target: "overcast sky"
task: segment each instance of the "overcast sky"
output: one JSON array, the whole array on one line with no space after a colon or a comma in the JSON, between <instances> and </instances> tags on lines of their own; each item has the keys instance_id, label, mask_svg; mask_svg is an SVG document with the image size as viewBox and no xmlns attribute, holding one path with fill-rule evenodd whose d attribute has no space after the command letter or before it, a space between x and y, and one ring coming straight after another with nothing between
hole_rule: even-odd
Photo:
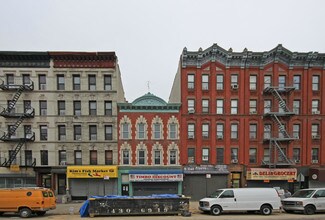
<instances>
[{"instance_id":1,"label":"overcast sky","mask_svg":"<svg viewBox=\"0 0 325 220\"><path fill-rule=\"evenodd\" d=\"M150 81L150 92L168 101L169 95L178 65L180 56L184 47L191 51L197 51L201 46L204 50L215 43L226 49L232 47L235 52L241 52L245 48L252 51L259 52L271 50L279 44L292 51L304 52L315 51L325 54L325 0L195 0L87 0L0 0L0 50L7 51L115 51L118 57L126 98L130 102L148 92L147 81Z\"/></svg>"}]
</instances>

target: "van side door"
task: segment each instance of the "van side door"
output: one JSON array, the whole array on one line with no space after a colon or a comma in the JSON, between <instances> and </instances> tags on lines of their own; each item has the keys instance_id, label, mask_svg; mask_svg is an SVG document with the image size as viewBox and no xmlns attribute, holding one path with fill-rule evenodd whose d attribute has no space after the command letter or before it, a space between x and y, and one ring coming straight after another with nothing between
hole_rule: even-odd
<instances>
[{"instance_id":1,"label":"van side door","mask_svg":"<svg viewBox=\"0 0 325 220\"><path fill-rule=\"evenodd\" d=\"M237 204L236 199L234 195L234 191L232 190L226 190L219 196L220 202L219 204L223 205L222 206L223 210L237 210Z\"/></svg>"},{"instance_id":2,"label":"van side door","mask_svg":"<svg viewBox=\"0 0 325 220\"><path fill-rule=\"evenodd\" d=\"M315 205L317 210L325 210L325 190L319 190L314 194L313 198L314 198Z\"/></svg>"}]
</instances>

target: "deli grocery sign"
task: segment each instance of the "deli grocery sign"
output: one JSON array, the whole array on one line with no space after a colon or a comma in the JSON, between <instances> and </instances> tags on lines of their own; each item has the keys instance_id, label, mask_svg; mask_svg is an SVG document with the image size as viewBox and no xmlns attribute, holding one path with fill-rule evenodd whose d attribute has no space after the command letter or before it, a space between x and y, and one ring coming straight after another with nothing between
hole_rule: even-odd
<instances>
[{"instance_id":1,"label":"deli grocery sign","mask_svg":"<svg viewBox=\"0 0 325 220\"><path fill-rule=\"evenodd\" d=\"M183 181L183 174L129 174L129 181L132 182L176 182Z\"/></svg>"},{"instance_id":2,"label":"deli grocery sign","mask_svg":"<svg viewBox=\"0 0 325 220\"><path fill-rule=\"evenodd\" d=\"M247 171L247 175L246 179L249 180L296 180L297 178L297 169L293 168L285 169L277 169L257 168L251 168Z\"/></svg>"}]
</instances>

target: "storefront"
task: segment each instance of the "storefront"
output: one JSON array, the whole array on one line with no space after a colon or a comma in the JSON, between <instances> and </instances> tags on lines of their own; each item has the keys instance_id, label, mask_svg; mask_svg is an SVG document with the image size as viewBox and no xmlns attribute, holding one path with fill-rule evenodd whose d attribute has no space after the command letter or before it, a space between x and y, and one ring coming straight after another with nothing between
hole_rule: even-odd
<instances>
[{"instance_id":1,"label":"storefront","mask_svg":"<svg viewBox=\"0 0 325 220\"><path fill-rule=\"evenodd\" d=\"M246 175L247 185L249 187L278 187L282 189L287 189L292 192L295 191L295 186L293 185L297 184L297 169L295 168L272 169L266 168L248 168L247 171Z\"/></svg>"},{"instance_id":2,"label":"storefront","mask_svg":"<svg viewBox=\"0 0 325 220\"><path fill-rule=\"evenodd\" d=\"M226 188L228 184L228 180L229 172L226 165L219 165L215 166L209 165L203 165L199 166L184 166L183 171L184 175L183 190L183 194L186 196L191 197L192 200L198 200L211 194L219 188Z\"/></svg>"},{"instance_id":3,"label":"storefront","mask_svg":"<svg viewBox=\"0 0 325 220\"><path fill-rule=\"evenodd\" d=\"M35 173L32 168L23 168L18 165L13 165L9 168L4 167L0 167L0 188L4 188L25 187L35 187L36 185L36 180Z\"/></svg>"},{"instance_id":4,"label":"storefront","mask_svg":"<svg viewBox=\"0 0 325 220\"><path fill-rule=\"evenodd\" d=\"M325 168L310 168L309 171L309 187L312 188L325 188Z\"/></svg>"},{"instance_id":5,"label":"storefront","mask_svg":"<svg viewBox=\"0 0 325 220\"><path fill-rule=\"evenodd\" d=\"M183 174L181 168L179 167L168 168L164 167L119 167L119 194L129 196L146 196L154 194L182 194L182 190Z\"/></svg>"},{"instance_id":6,"label":"storefront","mask_svg":"<svg viewBox=\"0 0 325 220\"><path fill-rule=\"evenodd\" d=\"M70 194L72 200L86 199L92 196L117 195L118 191L117 190L117 182L118 184L117 177L118 177L117 166L67 166L67 188L69 196Z\"/></svg>"}]
</instances>

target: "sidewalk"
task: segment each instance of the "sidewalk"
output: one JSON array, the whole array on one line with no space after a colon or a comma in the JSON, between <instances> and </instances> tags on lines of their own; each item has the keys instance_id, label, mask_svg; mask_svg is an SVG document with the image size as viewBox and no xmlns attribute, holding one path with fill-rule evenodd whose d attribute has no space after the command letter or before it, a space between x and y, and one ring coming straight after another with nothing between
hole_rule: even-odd
<instances>
[{"instance_id":1,"label":"sidewalk","mask_svg":"<svg viewBox=\"0 0 325 220\"><path fill-rule=\"evenodd\" d=\"M72 202L64 204L62 203L58 203L56 207L56 209L48 211L48 213L54 214L57 215L79 215L79 210L82 205L83 205L84 201L72 201ZM198 201L190 201L190 212L194 213L198 213L200 212L198 209Z\"/></svg>"}]
</instances>

